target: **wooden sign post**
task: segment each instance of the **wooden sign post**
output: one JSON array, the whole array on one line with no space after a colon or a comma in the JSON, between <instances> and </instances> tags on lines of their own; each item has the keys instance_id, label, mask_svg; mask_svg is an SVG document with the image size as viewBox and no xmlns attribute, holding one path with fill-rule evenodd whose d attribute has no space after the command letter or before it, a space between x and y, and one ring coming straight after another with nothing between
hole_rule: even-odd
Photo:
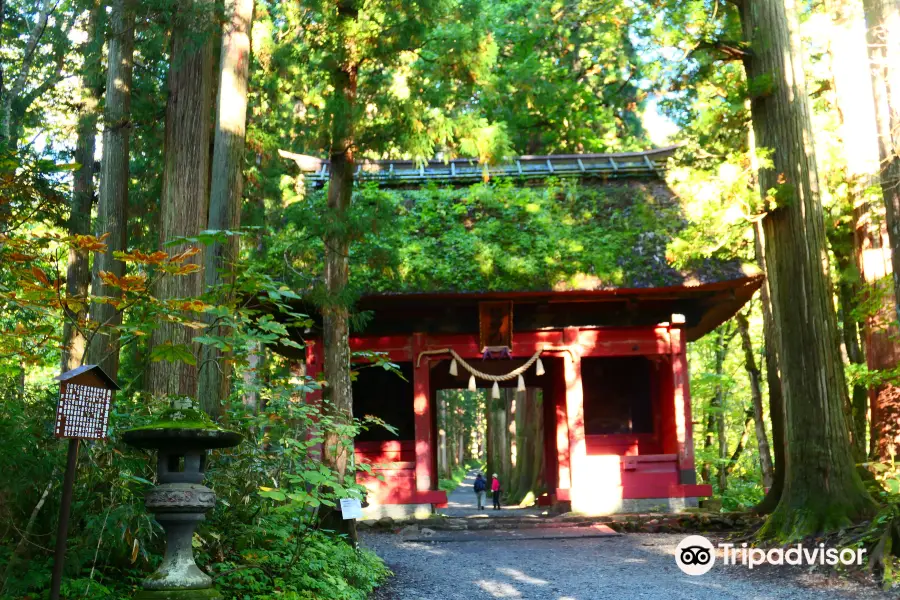
<instances>
[{"instance_id":1,"label":"wooden sign post","mask_svg":"<svg viewBox=\"0 0 900 600\"><path fill-rule=\"evenodd\" d=\"M69 520L80 440L87 439L99 440L107 438L107 428L113 391L120 389L113 380L97 365L86 365L64 373L55 379L60 382L60 392L56 414L55 437L69 439L67 463L63 486L51 586L51 600L59 599L64 564Z\"/></svg>"}]
</instances>

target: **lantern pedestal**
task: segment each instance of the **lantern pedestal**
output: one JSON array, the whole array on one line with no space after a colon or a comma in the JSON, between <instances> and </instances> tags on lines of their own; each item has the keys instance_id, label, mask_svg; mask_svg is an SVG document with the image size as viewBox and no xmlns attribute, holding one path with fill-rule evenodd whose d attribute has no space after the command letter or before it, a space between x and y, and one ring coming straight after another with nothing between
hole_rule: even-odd
<instances>
[{"instance_id":1,"label":"lantern pedestal","mask_svg":"<svg viewBox=\"0 0 900 600\"><path fill-rule=\"evenodd\" d=\"M218 427L197 410L176 403L173 408L165 413L160 421L149 426L126 431L123 435L124 442L137 447L158 450L157 475L159 484L146 494L145 505L166 532L166 549L164 558L158 569L142 583L143 589L134 598L145 600L214 600L222 598L212 586L212 579L200 570L194 561L192 543L195 528L205 517L205 513L215 507L216 497L211 489L203 485L208 449L233 447L242 441L241 435Z\"/></svg>"}]
</instances>

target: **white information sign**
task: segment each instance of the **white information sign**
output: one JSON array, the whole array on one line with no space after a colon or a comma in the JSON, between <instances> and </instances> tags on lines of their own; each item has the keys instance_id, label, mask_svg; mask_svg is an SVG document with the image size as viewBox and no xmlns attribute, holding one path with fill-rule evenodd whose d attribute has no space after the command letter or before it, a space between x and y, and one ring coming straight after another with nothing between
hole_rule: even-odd
<instances>
[{"instance_id":1,"label":"white information sign","mask_svg":"<svg viewBox=\"0 0 900 600\"><path fill-rule=\"evenodd\" d=\"M344 498L339 500L342 514L344 520L353 519L362 519L362 510L361 503L359 499Z\"/></svg>"}]
</instances>

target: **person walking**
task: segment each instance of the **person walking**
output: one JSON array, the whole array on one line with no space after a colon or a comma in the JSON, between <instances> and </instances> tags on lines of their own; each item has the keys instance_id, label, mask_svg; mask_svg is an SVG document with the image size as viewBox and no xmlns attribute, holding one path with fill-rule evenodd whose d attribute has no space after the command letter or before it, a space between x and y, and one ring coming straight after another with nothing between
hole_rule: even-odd
<instances>
[{"instance_id":1,"label":"person walking","mask_svg":"<svg viewBox=\"0 0 900 600\"><path fill-rule=\"evenodd\" d=\"M491 489L493 498L493 506L494 510L501 510L500 501L500 492L501 494L500 482L496 473L494 473L492 477Z\"/></svg>"},{"instance_id":2,"label":"person walking","mask_svg":"<svg viewBox=\"0 0 900 600\"><path fill-rule=\"evenodd\" d=\"M478 510L484 510L484 500L486 489L486 481L483 476L482 473L478 472L474 484L474 489L476 496Z\"/></svg>"}]
</instances>

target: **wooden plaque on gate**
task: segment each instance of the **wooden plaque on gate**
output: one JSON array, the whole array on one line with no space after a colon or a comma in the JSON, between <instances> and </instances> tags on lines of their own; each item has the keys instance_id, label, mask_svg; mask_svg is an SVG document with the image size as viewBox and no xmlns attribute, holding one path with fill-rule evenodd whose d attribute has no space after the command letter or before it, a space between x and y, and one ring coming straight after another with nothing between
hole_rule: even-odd
<instances>
[{"instance_id":1,"label":"wooden plaque on gate","mask_svg":"<svg viewBox=\"0 0 900 600\"><path fill-rule=\"evenodd\" d=\"M504 347L512 349L513 311L513 302L507 301L503 302L479 302L480 345L482 349Z\"/></svg>"}]
</instances>

